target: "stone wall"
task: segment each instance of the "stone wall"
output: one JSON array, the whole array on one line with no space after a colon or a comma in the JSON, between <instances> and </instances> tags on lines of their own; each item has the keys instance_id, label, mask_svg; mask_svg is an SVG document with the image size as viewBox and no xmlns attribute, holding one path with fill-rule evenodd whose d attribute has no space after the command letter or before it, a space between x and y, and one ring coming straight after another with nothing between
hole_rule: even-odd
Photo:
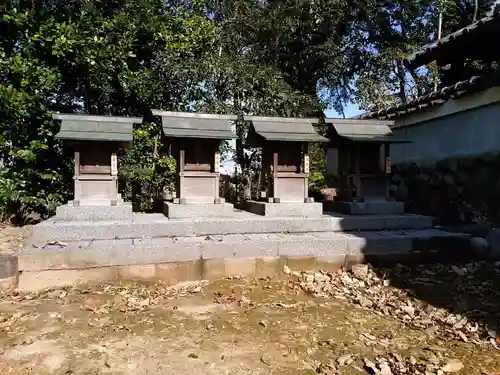
<instances>
[{"instance_id":1,"label":"stone wall","mask_svg":"<svg viewBox=\"0 0 500 375\"><path fill-rule=\"evenodd\" d=\"M455 158L424 166L413 163L401 163L394 166L391 187L391 193L397 200L404 201L407 211L434 216L438 224L449 225L468 223L500 222L500 154L489 153L479 157Z\"/></svg>"}]
</instances>

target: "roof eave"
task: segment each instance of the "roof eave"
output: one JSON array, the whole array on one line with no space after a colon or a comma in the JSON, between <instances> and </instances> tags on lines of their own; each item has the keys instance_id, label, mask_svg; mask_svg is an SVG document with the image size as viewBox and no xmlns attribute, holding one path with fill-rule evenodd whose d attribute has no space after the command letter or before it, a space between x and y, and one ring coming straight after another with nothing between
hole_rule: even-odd
<instances>
[{"instance_id":1,"label":"roof eave","mask_svg":"<svg viewBox=\"0 0 500 375\"><path fill-rule=\"evenodd\" d=\"M445 50L456 48L455 44L460 44L464 39L484 32L483 28L488 27L491 25L495 26L500 18L500 13L494 13L479 20L474 23L456 31L442 38L438 41L429 44L425 46L420 50L414 53L407 58L403 60L403 64L409 69L414 69L441 58L446 55ZM446 63L449 61L445 61L442 63Z\"/></svg>"}]
</instances>

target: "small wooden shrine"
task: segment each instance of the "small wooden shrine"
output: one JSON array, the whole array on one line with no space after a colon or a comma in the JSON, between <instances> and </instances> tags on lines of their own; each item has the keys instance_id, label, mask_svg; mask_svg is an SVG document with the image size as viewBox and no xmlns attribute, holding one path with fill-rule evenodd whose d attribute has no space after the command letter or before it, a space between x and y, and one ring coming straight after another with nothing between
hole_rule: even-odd
<instances>
[{"instance_id":1,"label":"small wooden shrine","mask_svg":"<svg viewBox=\"0 0 500 375\"><path fill-rule=\"evenodd\" d=\"M132 142L134 123L142 123L142 118L137 118L64 114L54 115L55 120L62 120L60 130L55 138L70 141L74 149L74 200L69 203L73 206L89 206L93 205L100 206L115 206L123 202L118 192L118 171L117 150L128 147Z\"/></svg>"},{"instance_id":2,"label":"small wooden shrine","mask_svg":"<svg viewBox=\"0 0 500 375\"><path fill-rule=\"evenodd\" d=\"M317 134L313 126L319 120L310 118L290 118L268 117L245 116L244 120L251 123L246 141L246 145L250 147L262 147L262 170L265 175L266 187L266 200L271 203L294 202L309 203L313 201L308 195L309 161L308 145L312 142L327 142L329 140Z\"/></svg>"},{"instance_id":3,"label":"small wooden shrine","mask_svg":"<svg viewBox=\"0 0 500 375\"><path fill-rule=\"evenodd\" d=\"M342 201L386 200L389 196L389 185L391 172L390 143L406 143L406 140L394 137L390 128L392 121L349 119L326 119L325 121L328 125L327 136L330 140L326 146L327 150L327 163L328 167L327 174L335 176L338 182L337 191L338 199Z\"/></svg>"},{"instance_id":4,"label":"small wooden shrine","mask_svg":"<svg viewBox=\"0 0 500 375\"><path fill-rule=\"evenodd\" d=\"M170 153L176 157L177 163L176 197L172 200L174 204L188 204L192 203L205 204L222 204L226 201L219 196L220 160L220 154L219 149L222 141L236 138L231 129L231 122L237 120L237 116L176 112L170 112L158 110L152 110L153 115L161 117L163 133L166 146L170 149Z\"/></svg>"}]
</instances>

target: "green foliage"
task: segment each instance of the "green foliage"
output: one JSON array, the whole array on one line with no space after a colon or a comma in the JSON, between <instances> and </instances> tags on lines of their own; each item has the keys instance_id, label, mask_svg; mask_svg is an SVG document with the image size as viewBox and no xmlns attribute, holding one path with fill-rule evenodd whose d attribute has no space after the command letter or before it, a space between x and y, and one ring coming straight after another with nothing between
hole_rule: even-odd
<instances>
[{"instance_id":1,"label":"green foliage","mask_svg":"<svg viewBox=\"0 0 500 375\"><path fill-rule=\"evenodd\" d=\"M120 160L119 181L121 185L122 196L127 201L131 201L136 211L155 211L159 209L161 204L164 190L171 190L173 187L173 179L176 169L176 164L175 159L169 156L161 155L161 149L160 130L158 124L152 123L147 123L134 130L134 145L131 149L123 150Z\"/></svg>"}]
</instances>

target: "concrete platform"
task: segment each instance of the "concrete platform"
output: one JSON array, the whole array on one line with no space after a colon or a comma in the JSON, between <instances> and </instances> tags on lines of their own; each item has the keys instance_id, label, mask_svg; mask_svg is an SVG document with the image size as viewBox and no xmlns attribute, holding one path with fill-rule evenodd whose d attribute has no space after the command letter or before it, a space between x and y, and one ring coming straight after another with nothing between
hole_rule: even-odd
<instances>
[{"instance_id":1,"label":"concrete platform","mask_svg":"<svg viewBox=\"0 0 500 375\"><path fill-rule=\"evenodd\" d=\"M250 212L259 215L274 217L321 217L323 214L323 205L320 203L283 202L277 203L273 203L257 201L247 201L245 204L245 209Z\"/></svg>"},{"instance_id":2,"label":"concrete platform","mask_svg":"<svg viewBox=\"0 0 500 375\"><path fill-rule=\"evenodd\" d=\"M426 229L432 226L432 218L424 216L411 214L397 215L380 215L350 216L338 214L325 215L315 218L283 217L266 217L244 212L235 211L232 217L220 218L176 219L169 219L161 214L134 214L133 220L109 221L59 221L50 219L34 226L29 243L40 246L52 241L70 242L77 241L153 238L168 237L181 237L215 235L232 234L273 233L307 233L376 230Z\"/></svg>"},{"instance_id":3,"label":"concrete platform","mask_svg":"<svg viewBox=\"0 0 500 375\"><path fill-rule=\"evenodd\" d=\"M342 214L359 215L389 214L404 214L404 202L369 201L361 202L334 202L328 201L323 203L323 207L324 211L342 213Z\"/></svg>"},{"instance_id":4,"label":"concrete platform","mask_svg":"<svg viewBox=\"0 0 500 375\"><path fill-rule=\"evenodd\" d=\"M51 218L52 220L71 221L98 221L102 220L106 221L113 220L132 220L133 216L133 211L131 203L121 203L115 206L105 205L86 205L74 206L69 204L58 206L56 209L56 213L55 217Z\"/></svg>"},{"instance_id":5,"label":"concrete platform","mask_svg":"<svg viewBox=\"0 0 500 375\"><path fill-rule=\"evenodd\" d=\"M178 204L170 202L164 202L164 215L168 218L172 219L191 218L227 217L232 217L234 213L234 209L233 204L225 203L218 204L210 203L196 203Z\"/></svg>"},{"instance_id":6,"label":"concrete platform","mask_svg":"<svg viewBox=\"0 0 500 375\"><path fill-rule=\"evenodd\" d=\"M427 251L448 248L454 251L469 244L469 234L451 233L433 229L426 230L390 231L369 231L361 233L346 233L330 232L283 234L240 234L171 238L82 241L59 245L47 245L41 248L32 248L17 254L19 271L67 270L114 266L137 265L248 257L257 258L267 257L332 258L338 259L346 256L391 255L395 257L404 256L415 251Z\"/></svg>"}]
</instances>

